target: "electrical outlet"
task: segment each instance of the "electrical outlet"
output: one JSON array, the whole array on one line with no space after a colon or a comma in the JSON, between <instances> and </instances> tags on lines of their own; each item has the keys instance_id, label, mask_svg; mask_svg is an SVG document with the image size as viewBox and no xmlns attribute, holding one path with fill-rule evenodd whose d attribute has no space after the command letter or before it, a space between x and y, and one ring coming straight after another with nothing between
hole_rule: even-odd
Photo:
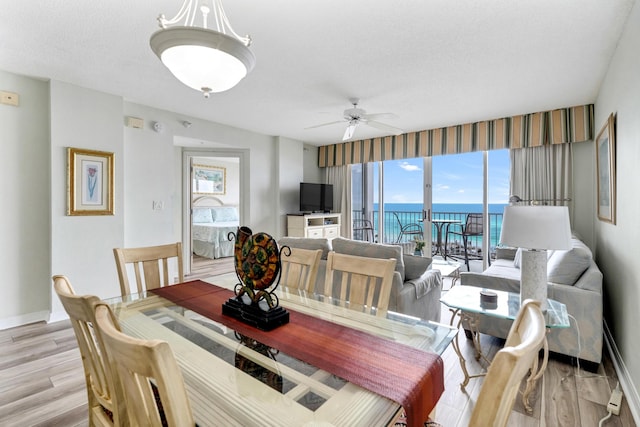
<instances>
[{"instance_id":1,"label":"electrical outlet","mask_svg":"<svg viewBox=\"0 0 640 427\"><path fill-rule=\"evenodd\" d=\"M615 415L619 415L622 401L623 395L622 391L618 388L614 389L608 403L607 408L608 411Z\"/></svg>"},{"instance_id":2,"label":"electrical outlet","mask_svg":"<svg viewBox=\"0 0 640 427\"><path fill-rule=\"evenodd\" d=\"M0 91L0 104L4 104L8 105L17 106L19 105L19 95L15 93Z\"/></svg>"}]
</instances>

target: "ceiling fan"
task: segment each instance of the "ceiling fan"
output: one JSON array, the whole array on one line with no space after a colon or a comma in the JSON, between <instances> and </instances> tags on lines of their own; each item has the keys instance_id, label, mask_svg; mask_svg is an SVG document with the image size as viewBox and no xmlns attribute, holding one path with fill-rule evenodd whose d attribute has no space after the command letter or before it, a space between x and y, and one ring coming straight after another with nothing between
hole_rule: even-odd
<instances>
[{"instance_id":1,"label":"ceiling fan","mask_svg":"<svg viewBox=\"0 0 640 427\"><path fill-rule=\"evenodd\" d=\"M398 135L405 132L403 130L377 121L377 119L392 118L396 118L397 115L390 113L383 113L367 114L365 110L358 107L359 99L357 98L350 98L349 100L353 107L343 111L343 120L320 124L306 128L309 129L347 122L348 124L342 139L344 142L350 139L354 136L355 130L361 123L389 133L391 134Z\"/></svg>"}]
</instances>

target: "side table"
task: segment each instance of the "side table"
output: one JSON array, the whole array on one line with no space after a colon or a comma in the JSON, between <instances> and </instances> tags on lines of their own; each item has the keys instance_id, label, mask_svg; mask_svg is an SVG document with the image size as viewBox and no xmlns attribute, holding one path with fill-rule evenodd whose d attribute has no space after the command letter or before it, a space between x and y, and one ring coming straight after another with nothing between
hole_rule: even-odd
<instances>
[{"instance_id":1,"label":"side table","mask_svg":"<svg viewBox=\"0 0 640 427\"><path fill-rule=\"evenodd\" d=\"M497 303L490 308L482 305L480 301L480 293L484 288L472 286L458 286L451 289L439 300L448 307L452 313L451 322L451 327L458 316L457 328L465 320L471 329L476 360L484 359L487 363L491 363L482 353L479 336L478 328L483 316L488 316L505 319L515 319L520 308L520 295L515 293L491 290L497 294ZM548 309L544 314L547 331L553 328L570 328L569 318L565 304L548 298ZM543 363L538 367L536 358L522 398L526 410L531 413L533 409L529 403L529 396L535 387L536 382L543 374L547 364L548 354L548 347L546 337L543 347ZM486 375L485 373L470 375L466 366L466 360L461 352L457 334L452 344L455 351L459 358L464 377L460 387L464 390L470 379Z\"/></svg>"},{"instance_id":2,"label":"side table","mask_svg":"<svg viewBox=\"0 0 640 427\"><path fill-rule=\"evenodd\" d=\"M436 258L432 260L431 268L440 271L443 277L448 277L452 278L451 288L453 287L460 278L460 270L461 264L457 262L453 261L447 261Z\"/></svg>"}]
</instances>

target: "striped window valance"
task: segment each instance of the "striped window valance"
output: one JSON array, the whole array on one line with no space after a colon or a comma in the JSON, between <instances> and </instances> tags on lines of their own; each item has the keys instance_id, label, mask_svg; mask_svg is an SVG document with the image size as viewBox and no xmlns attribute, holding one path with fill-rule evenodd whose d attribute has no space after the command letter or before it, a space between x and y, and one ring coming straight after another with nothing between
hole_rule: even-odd
<instances>
[{"instance_id":1,"label":"striped window valance","mask_svg":"<svg viewBox=\"0 0 640 427\"><path fill-rule=\"evenodd\" d=\"M348 164L452 154L499 149L512 149L573 142L580 142L593 139L593 123L594 105L585 105L473 123L408 133L400 135L346 142L319 147L318 158L319 167L339 166Z\"/></svg>"}]
</instances>

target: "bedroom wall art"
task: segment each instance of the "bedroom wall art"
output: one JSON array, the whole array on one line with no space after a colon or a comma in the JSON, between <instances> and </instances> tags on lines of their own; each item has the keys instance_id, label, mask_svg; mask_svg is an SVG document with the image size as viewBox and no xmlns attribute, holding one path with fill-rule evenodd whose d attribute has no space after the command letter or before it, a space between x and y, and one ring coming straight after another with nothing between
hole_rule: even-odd
<instances>
[{"instance_id":1,"label":"bedroom wall art","mask_svg":"<svg viewBox=\"0 0 640 427\"><path fill-rule=\"evenodd\" d=\"M612 112L608 117L606 122L599 133L595 141L596 145L597 196L598 204L597 215L600 220L614 224L616 223L616 155L615 132L615 116Z\"/></svg>"},{"instance_id":2,"label":"bedroom wall art","mask_svg":"<svg viewBox=\"0 0 640 427\"><path fill-rule=\"evenodd\" d=\"M114 215L114 153L67 147L67 215L75 216L84 215Z\"/></svg>"},{"instance_id":3,"label":"bedroom wall art","mask_svg":"<svg viewBox=\"0 0 640 427\"><path fill-rule=\"evenodd\" d=\"M206 165L193 165L193 194L224 195L226 194L226 168Z\"/></svg>"}]
</instances>

